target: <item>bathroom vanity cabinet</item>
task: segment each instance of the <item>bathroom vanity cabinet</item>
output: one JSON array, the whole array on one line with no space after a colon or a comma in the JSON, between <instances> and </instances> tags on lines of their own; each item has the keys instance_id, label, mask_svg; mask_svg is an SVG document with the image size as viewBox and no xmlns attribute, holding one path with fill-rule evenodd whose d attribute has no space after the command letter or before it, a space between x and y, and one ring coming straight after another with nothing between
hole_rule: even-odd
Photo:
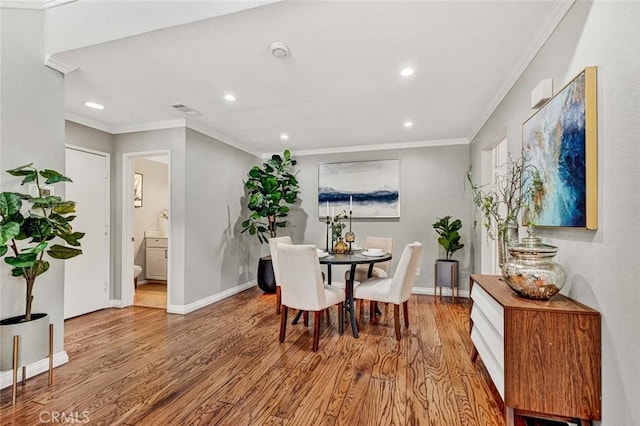
<instances>
[{"instance_id":1,"label":"bathroom vanity cabinet","mask_svg":"<svg viewBox=\"0 0 640 426\"><path fill-rule=\"evenodd\" d=\"M148 280L158 280L167 281L168 246L166 237L165 237L145 237L146 252L145 277Z\"/></svg>"}]
</instances>

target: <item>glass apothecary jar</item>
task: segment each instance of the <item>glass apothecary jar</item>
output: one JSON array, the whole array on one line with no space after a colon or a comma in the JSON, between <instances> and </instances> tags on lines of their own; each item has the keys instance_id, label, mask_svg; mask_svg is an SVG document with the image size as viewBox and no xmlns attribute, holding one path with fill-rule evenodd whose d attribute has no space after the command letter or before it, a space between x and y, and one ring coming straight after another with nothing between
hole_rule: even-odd
<instances>
[{"instance_id":1,"label":"glass apothecary jar","mask_svg":"<svg viewBox=\"0 0 640 426\"><path fill-rule=\"evenodd\" d=\"M528 237L523 238L519 245L509 247L509 251L512 256L502 267L502 274L509 286L520 296L533 299L549 299L559 292L566 282L566 274L563 267L553 260L558 250L558 247L541 243L541 238L537 237L533 226L528 227Z\"/></svg>"}]
</instances>

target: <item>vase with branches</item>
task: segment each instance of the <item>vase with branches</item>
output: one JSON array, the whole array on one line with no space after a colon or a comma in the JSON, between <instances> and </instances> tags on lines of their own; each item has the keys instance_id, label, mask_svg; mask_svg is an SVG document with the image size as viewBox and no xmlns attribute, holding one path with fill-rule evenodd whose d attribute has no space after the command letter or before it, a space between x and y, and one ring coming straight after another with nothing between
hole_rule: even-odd
<instances>
[{"instance_id":1,"label":"vase with branches","mask_svg":"<svg viewBox=\"0 0 640 426\"><path fill-rule=\"evenodd\" d=\"M497 176L493 185L482 185L474 183L472 177L472 168L468 169L466 177L473 194L473 202L481 217L482 226L487 230L488 237L498 241L498 261L500 268L506 262L507 248L518 242L518 218L524 207L537 212L539 207L537 194L543 189L540 175L535 166L529 164L524 155L514 161L509 154L507 162L501 168L506 172ZM476 219L474 226L478 225Z\"/></svg>"}]
</instances>

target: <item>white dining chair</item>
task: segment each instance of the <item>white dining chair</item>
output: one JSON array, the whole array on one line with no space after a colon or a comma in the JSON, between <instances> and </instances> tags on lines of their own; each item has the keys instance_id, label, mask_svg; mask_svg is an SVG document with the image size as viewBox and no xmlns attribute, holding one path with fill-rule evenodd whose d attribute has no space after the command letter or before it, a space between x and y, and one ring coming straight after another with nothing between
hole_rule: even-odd
<instances>
[{"instance_id":1,"label":"white dining chair","mask_svg":"<svg viewBox=\"0 0 640 426\"><path fill-rule=\"evenodd\" d=\"M393 238L385 237L366 236L363 249L377 248L381 249L386 253L392 253L393 247ZM388 261L375 264L372 270L371 278L375 277L382 278L388 277L391 261ZM354 282L361 282L369 278L368 273L369 265L357 265L354 278ZM345 271L345 281L349 279L350 271Z\"/></svg>"},{"instance_id":2,"label":"white dining chair","mask_svg":"<svg viewBox=\"0 0 640 426\"><path fill-rule=\"evenodd\" d=\"M279 243L276 247L279 266L282 310L281 315L279 342L283 342L285 338L288 308L292 308L304 311L314 312L314 330L312 351L317 352L319 344L319 331L323 310L334 305L338 305L338 319L339 333L343 334L344 329L343 306L345 295L343 290L324 284L319 264L317 251L315 245L291 245Z\"/></svg>"},{"instance_id":3,"label":"white dining chair","mask_svg":"<svg viewBox=\"0 0 640 426\"><path fill-rule=\"evenodd\" d=\"M411 289L415 280L416 271L419 265L422 244L418 241L406 245L392 278L372 278L362 281L354 290L354 297L358 299L370 301L370 319L373 320L374 309L373 306L374 302L394 303L394 322L396 339L401 340L400 328L399 307L403 304L403 314L405 327L409 327L408 312L408 300L411 294Z\"/></svg>"},{"instance_id":4,"label":"white dining chair","mask_svg":"<svg viewBox=\"0 0 640 426\"><path fill-rule=\"evenodd\" d=\"M273 237L269 239L269 245L272 263L276 285L276 314L279 315L281 311L281 298L280 277L280 273L278 263L278 254L276 249L275 249L278 244L293 244L291 236L284 236L282 237Z\"/></svg>"}]
</instances>

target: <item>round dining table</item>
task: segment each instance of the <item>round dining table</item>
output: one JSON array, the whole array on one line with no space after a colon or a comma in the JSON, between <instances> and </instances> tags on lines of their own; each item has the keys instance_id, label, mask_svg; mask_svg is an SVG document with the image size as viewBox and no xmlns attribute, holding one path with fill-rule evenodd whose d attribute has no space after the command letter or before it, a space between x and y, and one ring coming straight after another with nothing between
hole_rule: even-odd
<instances>
[{"instance_id":1,"label":"round dining table","mask_svg":"<svg viewBox=\"0 0 640 426\"><path fill-rule=\"evenodd\" d=\"M367 277L371 277L373 269L375 263L385 262L392 259L391 253L386 253L376 256L368 256L359 251L355 251L347 254L342 254L330 253L319 258L320 264L327 265L327 284L331 285L332 281L332 271L331 269L333 265L350 265L350 271L349 278L345 284L345 309L348 309L353 336L358 339L358 332L356 322L355 305L353 295L354 283L354 279L357 265L365 264L369 265Z\"/></svg>"}]
</instances>

